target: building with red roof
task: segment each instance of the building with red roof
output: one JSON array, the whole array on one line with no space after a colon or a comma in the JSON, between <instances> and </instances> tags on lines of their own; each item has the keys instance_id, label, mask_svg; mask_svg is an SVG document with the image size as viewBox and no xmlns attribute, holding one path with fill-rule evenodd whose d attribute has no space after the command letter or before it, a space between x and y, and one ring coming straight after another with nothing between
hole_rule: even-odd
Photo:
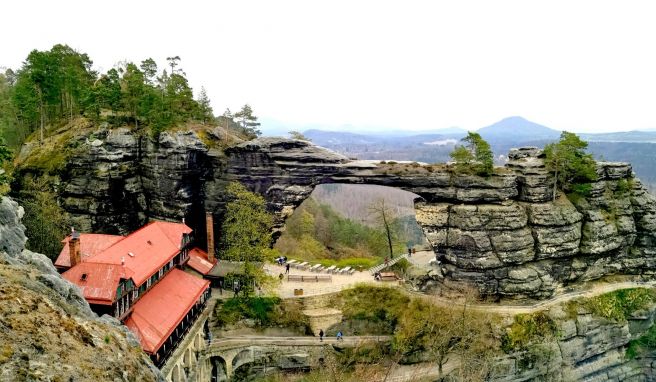
<instances>
[{"instance_id":1,"label":"building with red roof","mask_svg":"<svg viewBox=\"0 0 656 382\"><path fill-rule=\"evenodd\" d=\"M157 359L165 358L168 353L174 349L173 344L191 327L197 316L201 311L210 294L209 281L191 275L179 269L174 269L135 304L129 317L125 320L125 324L137 335L143 348L147 353L155 355Z\"/></svg>"},{"instance_id":2,"label":"building with red roof","mask_svg":"<svg viewBox=\"0 0 656 382\"><path fill-rule=\"evenodd\" d=\"M204 277L208 275L212 269L217 264L218 260L216 259L211 260L206 252L198 248L193 248L189 254L189 259L187 263L187 266L197 272Z\"/></svg>"},{"instance_id":3,"label":"building with red roof","mask_svg":"<svg viewBox=\"0 0 656 382\"><path fill-rule=\"evenodd\" d=\"M125 236L85 233L81 233L79 237L80 243L80 251L81 259L83 260L98 254L114 244L118 241L124 238ZM71 268L70 250L69 243L72 235L68 235L62 242L64 246L54 264L57 269L62 272Z\"/></svg>"},{"instance_id":4,"label":"building with red roof","mask_svg":"<svg viewBox=\"0 0 656 382\"><path fill-rule=\"evenodd\" d=\"M179 270L190 260L190 253L194 253L194 264L198 263L198 257L203 251L192 248L192 229L183 223L155 221L126 236L73 233L62 241L64 246L56 262L64 278L80 287L85 298L96 313L111 315L123 321L140 339L143 348L158 366L163 363L202 310L210 294L210 282Z\"/></svg>"}]
</instances>

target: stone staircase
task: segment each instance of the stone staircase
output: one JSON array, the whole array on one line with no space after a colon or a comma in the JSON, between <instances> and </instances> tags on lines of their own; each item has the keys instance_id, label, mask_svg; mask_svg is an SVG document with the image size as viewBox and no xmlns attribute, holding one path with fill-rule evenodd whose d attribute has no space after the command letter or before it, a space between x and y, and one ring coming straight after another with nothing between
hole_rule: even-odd
<instances>
[{"instance_id":1,"label":"stone staircase","mask_svg":"<svg viewBox=\"0 0 656 382\"><path fill-rule=\"evenodd\" d=\"M374 275L375 273L380 271L395 264L401 260L402 259L406 259L408 256L407 252L403 254L394 257L394 259L389 260L387 264L383 263L373 267L369 269L370 274Z\"/></svg>"}]
</instances>

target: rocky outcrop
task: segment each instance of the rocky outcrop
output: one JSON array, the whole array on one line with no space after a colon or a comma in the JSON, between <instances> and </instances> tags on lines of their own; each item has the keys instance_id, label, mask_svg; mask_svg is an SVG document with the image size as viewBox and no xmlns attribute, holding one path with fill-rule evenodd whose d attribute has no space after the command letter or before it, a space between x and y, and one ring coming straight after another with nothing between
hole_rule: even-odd
<instances>
[{"instance_id":1,"label":"rocky outcrop","mask_svg":"<svg viewBox=\"0 0 656 382\"><path fill-rule=\"evenodd\" d=\"M643 335L653 326L656 313L656 306L635 313L625 321L619 321L597 316L581 308L574 314L565 311L562 305L549 310L546 314L558 324L555 337L539 341L523 350L512 353L496 362L495 372L490 380L498 382L525 381L644 381L656 381L656 354L652 351L635 358L627 357L627 349L630 341Z\"/></svg>"},{"instance_id":2,"label":"rocky outcrop","mask_svg":"<svg viewBox=\"0 0 656 382\"><path fill-rule=\"evenodd\" d=\"M139 342L129 330L117 321L108 317L98 318L90 309L77 287L60 277L50 260L46 256L23 249L26 239L21 221L23 210L11 199L2 197L0 203L0 381L37 380L41 381L62 380L150 381L163 380L159 372L139 346Z\"/></svg>"},{"instance_id":3,"label":"rocky outcrop","mask_svg":"<svg viewBox=\"0 0 656 382\"><path fill-rule=\"evenodd\" d=\"M652 277L656 269L656 201L635 178L629 164L601 162L597 165L597 180L591 184L589 196L570 199L561 194L554 200L553 179L545 166L542 150L535 148L512 149L506 168L499 168L488 178L458 173L448 166L353 160L305 141L276 138L260 138L223 149L207 140L208 131L182 130L161 133L159 140L124 129L104 129L76 136L76 150L60 175L59 195L62 205L72 216L78 230L111 233L124 233L134 230L151 218L170 220L186 219L202 243L205 233L204 212L213 212L218 229L226 200L224 190L227 182L236 181L263 195L276 218L276 230L281 228L286 217L321 183L373 184L400 188L417 194L417 219L441 262L440 267L415 282L420 290L429 285L446 285L453 282L473 283L483 294L501 298L543 299L553 295L560 287L613 274L626 274Z\"/></svg>"},{"instance_id":4,"label":"rocky outcrop","mask_svg":"<svg viewBox=\"0 0 656 382\"><path fill-rule=\"evenodd\" d=\"M483 294L505 298L523 298L540 299L552 296L559 287L616 274L652 276L655 272L653 250L655 200L634 177L629 164L601 162L597 163L597 180L591 184L591 190L588 197L574 195L573 202L561 194L554 202L551 181L545 168L541 150L534 148L511 150L508 167L517 172L518 195L515 199L499 203L463 204L420 202L416 204L417 218L442 263L439 268L415 280L416 287L420 289L462 281L474 283Z\"/></svg>"}]
</instances>

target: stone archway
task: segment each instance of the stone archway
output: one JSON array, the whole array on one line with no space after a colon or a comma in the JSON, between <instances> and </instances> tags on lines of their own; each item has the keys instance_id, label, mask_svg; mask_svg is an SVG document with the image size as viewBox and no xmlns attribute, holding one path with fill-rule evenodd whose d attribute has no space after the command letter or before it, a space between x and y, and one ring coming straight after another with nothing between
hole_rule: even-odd
<instances>
[{"instance_id":1,"label":"stone archway","mask_svg":"<svg viewBox=\"0 0 656 382\"><path fill-rule=\"evenodd\" d=\"M211 371L210 378L210 382L221 382L228 381L230 376L227 369L226 360L219 356L214 356L210 358Z\"/></svg>"},{"instance_id":2,"label":"stone archway","mask_svg":"<svg viewBox=\"0 0 656 382\"><path fill-rule=\"evenodd\" d=\"M186 381L186 378L184 372L179 364L177 364L172 368L171 377L171 381L174 382L182 382Z\"/></svg>"}]
</instances>

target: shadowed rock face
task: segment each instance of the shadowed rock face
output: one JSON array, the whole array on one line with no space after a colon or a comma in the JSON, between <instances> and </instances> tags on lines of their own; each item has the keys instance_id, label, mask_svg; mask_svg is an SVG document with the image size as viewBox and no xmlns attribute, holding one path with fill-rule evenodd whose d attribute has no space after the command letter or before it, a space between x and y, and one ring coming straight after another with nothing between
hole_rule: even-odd
<instances>
[{"instance_id":1,"label":"shadowed rock face","mask_svg":"<svg viewBox=\"0 0 656 382\"><path fill-rule=\"evenodd\" d=\"M483 294L502 297L542 299L553 295L559 286L613 274L653 274L656 269L656 241L653 233L656 226L656 201L633 176L630 165L623 163L598 163L598 178L589 197L577 199L575 205L562 195L553 201L553 181L543 162L542 151L536 148L515 149L510 152L508 165L488 178L455 174L446 166L402 165L354 160L304 141L275 138L261 138L236 145L225 150L209 149L193 131L164 132L158 143L147 137L138 138L127 128L94 133L94 141L87 138L80 153L71 160L62 179L60 196L64 207L73 217L80 230L123 234L139 227L149 218L176 220L186 218L202 242L205 232L202 216L206 210L215 213L218 229L225 204L225 184L235 180L263 195L276 218L276 230L281 227L286 217L321 183L376 184L404 189L420 196L416 203L417 219L443 265L418 281L418 288L423 289L435 284L462 281L474 283Z\"/></svg>"}]
</instances>

